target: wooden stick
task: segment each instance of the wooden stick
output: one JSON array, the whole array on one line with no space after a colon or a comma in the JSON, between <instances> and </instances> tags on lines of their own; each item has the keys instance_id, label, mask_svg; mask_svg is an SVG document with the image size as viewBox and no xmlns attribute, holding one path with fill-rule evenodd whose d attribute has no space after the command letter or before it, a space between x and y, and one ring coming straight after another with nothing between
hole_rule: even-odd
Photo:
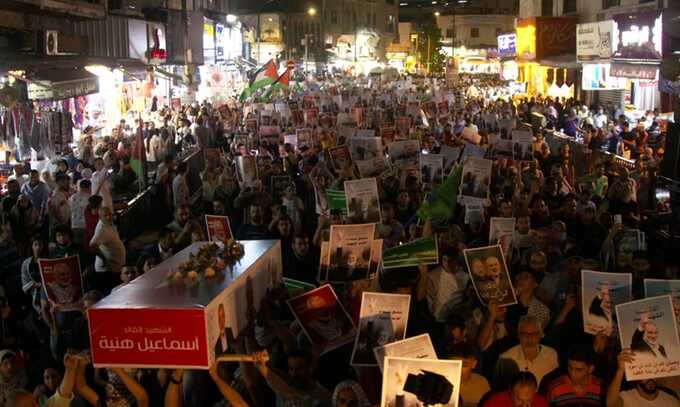
<instances>
[{"instance_id":1,"label":"wooden stick","mask_svg":"<svg viewBox=\"0 0 680 407\"><path fill-rule=\"evenodd\" d=\"M217 362L256 362L261 360L265 362L269 362L269 356L265 353L263 356L259 357L255 355L245 354L227 354L221 355L216 358Z\"/></svg>"}]
</instances>

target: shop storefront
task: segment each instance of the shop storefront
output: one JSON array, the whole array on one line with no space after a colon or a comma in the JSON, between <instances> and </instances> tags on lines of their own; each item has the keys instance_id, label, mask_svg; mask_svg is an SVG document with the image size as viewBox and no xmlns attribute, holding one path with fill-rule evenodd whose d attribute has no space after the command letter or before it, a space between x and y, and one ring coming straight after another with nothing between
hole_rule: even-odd
<instances>
[{"instance_id":1,"label":"shop storefront","mask_svg":"<svg viewBox=\"0 0 680 407\"><path fill-rule=\"evenodd\" d=\"M626 81L624 100L632 116L640 116L647 110L652 110L660 107L659 77L659 67L662 60L662 42L663 28L661 11L651 11L647 12L621 14L613 16L613 63L610 74L615 77L622 78Z\"/></svg>"},{"instance_id":2,"label":"shop storefront","mask_svg":"<svg viewBox=\"0 0 680 407\"><path fill-rule=\"evenodd\" d=\"M457 62L458 73L477 75L499 75L501 70L497 49L475 48L469 48L462 46L454 49L453 55Z\"/></svg>"},{"instance_id":3,"label":"shop storefront","mask_svg":"<svg viewBox=\"0 0 680 407\"><path fill-rule=\"evenodd\" d=\"M243 68L239 63L243 50L243 36L240 22L236 21L227 24L217 23L204 17L203 49L204 57L204 65L199 67L198 72L200 80L196 96L197 100L209 100L216 105L220 105L224 103L231 97L238 95L246 84L247 80Z\"/></svg>"},{"instance_id":4,"label":"shop storefront","mask_svg":"<svg viewBox=\"0 0 680 407\"><path fill-rule=\"evenodd\" d=\"M516 30L516 48L518 63L518 81L526 83L527 93L533 96L538 95L556 97L573 97L575 92L575 85L578 68L575 62L576 40L576 18L568 17L533 17L535 18L519 19Z\"/></svg>"},{"instance_id":5,"label":"shop storefront","mask_svg":"<svg viewBox=\"0 0 680 407\"><path fill-rule=\"evenodd\" d=\"M577 59L582 67L581 87L583 94L582 98L585 102L603 105L611 105L615 107L621 107L624 102L624 95L626 87L626 80L622 78L612 75L612 57L614 52L613 41L614 22L610 20L593 23L581 24L577 25Z\"/></svg>"}]
</instances>

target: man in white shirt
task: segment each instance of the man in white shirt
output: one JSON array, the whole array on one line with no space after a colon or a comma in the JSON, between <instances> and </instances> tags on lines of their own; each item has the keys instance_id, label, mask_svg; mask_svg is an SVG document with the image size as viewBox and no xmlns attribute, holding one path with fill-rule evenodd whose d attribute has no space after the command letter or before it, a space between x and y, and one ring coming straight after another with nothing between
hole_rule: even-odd
<instances>
[{"instance_id":1,"label":"man in white shirt","mask_svg":"<svg viewBox=\"0 0 680 407\"><path fill-rule=\"evenodd\" d=\"M598 111L593 118L594 124L597 129L606 129L606 128L608 121L608 117L604 112L603 107L599 107Z\"/></svg>"},{"instance_id":2,"label":"man in white shirt","mask_svg":"<svg viewBox=\"0 0 680 407\"><path fill-rule=\"evenodd\" d=\"M73 238L75 243L82 245L85 233L85 208L87 207L89 198L91 194L91 182L86 179L81 179L78 183L78 191L69 198L69 202L71 222L71 228L73 232Z\"/></svg>"},{"instance_id":3,"label":"man in white shirt","mask_svg":"<svg viewBox=\"0 0 680 407\"><path fill-rule=\"evenodd\" d=\"M520 318L518 325L518 331L520 344L501 354L497 367L497 371L501 370L509 361L514 362L520 371L530 371L536 378L539 384L543 377L555 369L559 367L557 352L552 348L540 344L543 333L540 321L536 317L525 315Z\"/></svg>"},{"instance_id":4,"label":"man in white shirt","mask_svg":"<svg viewBox=\"0 0 680 407\"><path fill-rule=\"evenodd\" d=\"M56 177L57 188L53 191L49 201L48 207L51 226L52 228L58 224L69 224L70 220L69 194L70 190L70 177L65 174L58 174Z\"/></svg>"},{"instance_id":5,"label":"man in white shirt","mask_svg":"<svg viewBox=\"0 0 680 407\"><path fill-rule=\"evenodd\" d=\"M103 159L97 158L94 163L95 167L95 172L91 175L92 190L94 195L98 195L102 197L102 207L107 207L113 210L113 201L111 192L111 188L108 170L105 165Z\"/></svg>"},{"instance_id":6,"label":"man in white shirt","mask_svg":"<svg viewBox=\"0 0 680 407\"><path fill-rule=\"evenodd\" d=\"M458 250L452 248L443 250L441 265L437 268L428 274L428 285L427 296L428 306L432 315L438 320L444 322L447 318L446 311L456 305L460 304L463 300L464 292L469 281L469 274L457 264L458 256Z\"/></svg>"},{"instance_id":7,"label":"man in white shirt","mask_svg":"<svg viewBox=\"0 0 680 407\"><path fill-rule=\"evenodd\" d=\"M623 349L618 357L618 364L616 372L607 390L607 407L676 407L680 406L680 400L663 391L658 389L658 385L655 379L640 380L635 382L635 388L625 391L621 391L621 385L625 371L626 364L634 362L634 357L633 352L629 349Z\"/></svg>"},{"instance_id":8,"label":"man in white shirt","mask_svg":"<svg viewBox=\"0 0 680 407\"><path fill-rule=\"evenodd\" d=\"M184 162L180 162L177 166L176 170L177 174L174 178L172 182L172 186L174 209L178 208L183 205L190 205L190 194L188 185L186 180L187 168L187 164Z\"/></svg>"},{"instance_id":9,"label":"man in white shirt","mask_svg":"<svg viewBox=\"0 0 680 407\"><path fill-rule=\"evenodd\" d=\"M119 280L119 275L122 267L126 259L126 250L124 245L118 234L116 226L113 223L113 217L111 209L106 207L99 208L99 221L97 225L93 236L90 242L90 249L96 254L95 269L98 277L100 290L106 291L116 285Z\"/></svg>"}]
</instances>

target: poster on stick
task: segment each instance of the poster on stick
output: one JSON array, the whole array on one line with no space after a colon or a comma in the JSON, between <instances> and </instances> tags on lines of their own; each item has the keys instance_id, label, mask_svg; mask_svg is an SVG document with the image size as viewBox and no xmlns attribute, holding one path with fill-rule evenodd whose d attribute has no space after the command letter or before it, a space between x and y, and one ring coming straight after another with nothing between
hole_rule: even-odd
<instances>
[{"instance_id":1,"label":"poster on stick","mask_svg":"<svg viewBox=\"0 0 680 407\"><path fill-rule=\"evenodd\" d=\"M351 359L351 364L357 366L373 366L377 365L373 349L404 339L406 332L409 311L410 295L369 292L363 292L358 327Z\"/></svg>"}]
</instances>

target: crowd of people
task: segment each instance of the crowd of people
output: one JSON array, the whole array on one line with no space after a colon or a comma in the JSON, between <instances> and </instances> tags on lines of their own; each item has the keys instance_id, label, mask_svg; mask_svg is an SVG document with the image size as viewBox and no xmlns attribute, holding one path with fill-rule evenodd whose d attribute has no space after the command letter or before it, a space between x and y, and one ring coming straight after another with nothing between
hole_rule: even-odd
<instances>
[{"instance_id":1,"label":"crowd of people","mask_svg":"<svg viewBox=\"0 0 680 407\"><path fill-rule=\"evenodd\" d=\"M192 243L207 240L203 215L227 215L237 240L280 239L284 276L317 285L321 242L328 241L331 226L350 222L339 209L330 209L325 190L342 190L344 181L362 178L354 165L338 170L332 165L329 149L349 142L340 127L372 129L379 138L383 128L394 126L402 106L428 101L449 102L432 114L419 108L405 137L419 139L423 153L438 154L445 148L484 147L493 164L488 201L481 212L466 214L465 205L457 204L445 220L420 217L417 210L441 186L432 178L425 181L411 170L388 165L377 177L381 216L375 232L387 249L426 236L437 236L439 264L379 271L375 278L333 285L349 314L357 316L363 291L411 294L406 337L429 333L439 359L462 360L459 406L563 406L654 407L679 406L680 377L626 382L624 368L635 357L630 349L622 349L615 329L591 335L584 332L580 292L580 269L632 274L635 298L642 298L643 278L678 279L678 264L671 253L656 253L652 243L631 253L617 250L624 227L638 229L652 239L658 224L654 195L657 172L663 156L664 134L654 111L636 120L609 106L587 106L575 100L501 98L500 83L449 83L433 78L407 79L384 83L376 79L319 78L306 80L300 90L283 92L268 103L230 101L223 109L206 103L183 107L179 112L167 107L133 123L121 122L108 137L96 138L88 128L76 149L68 150L43 173L19 164L5 186L2 202L1 258L2 346L0 353L0 406L238 406L308 406L365 407L379 404L382 376L378 367L350 366L353 342L324 354L306 339L286 303L288 293L282 286L269 292L244 331L229 339L229 352L253 355L252 361L214 365L208 372L155 369L91 368L87 310L113 290L118 290ZM488 246L490 217L516 218L517 226L507 261L517 304L502 307L493 300L485 305L476 295L463 254L465 249ZM79 255L84 294L79 310L64 310L49 300L42 283L38 259ZM116 209L148 183L154 196L154 210L145 220L158 238L148 247L133 247L129 236L121 237L116 226ZM533 123L533 157L521 161L494 155L494 141L506 139L525 123ZM142 134L149 178L142 180L130 165ZM257 179L247 182L238 164L240 156L253 156L257 164ZM204 169L196 175L182 158L194 151L205 155ZM284 143L284 137L302 127L311 129L310 140ZM572 140L553 150L545 137L559 132ZM278 129L278 137L262 137L257 130L265 125ZM317 109L318 117L297 117L297 108ZM575 160L573 146L586 149L586 163ZM632 168L615 159L615 153L636 160ZM190 188L189 176L200 176L200 188ZM273 178L290 177L286 185L274 187ZM454 160L443 170L446 175L459 164ZM363 112L360 118L352 113L357 106Z\"/></svg>"}]
</instances>

